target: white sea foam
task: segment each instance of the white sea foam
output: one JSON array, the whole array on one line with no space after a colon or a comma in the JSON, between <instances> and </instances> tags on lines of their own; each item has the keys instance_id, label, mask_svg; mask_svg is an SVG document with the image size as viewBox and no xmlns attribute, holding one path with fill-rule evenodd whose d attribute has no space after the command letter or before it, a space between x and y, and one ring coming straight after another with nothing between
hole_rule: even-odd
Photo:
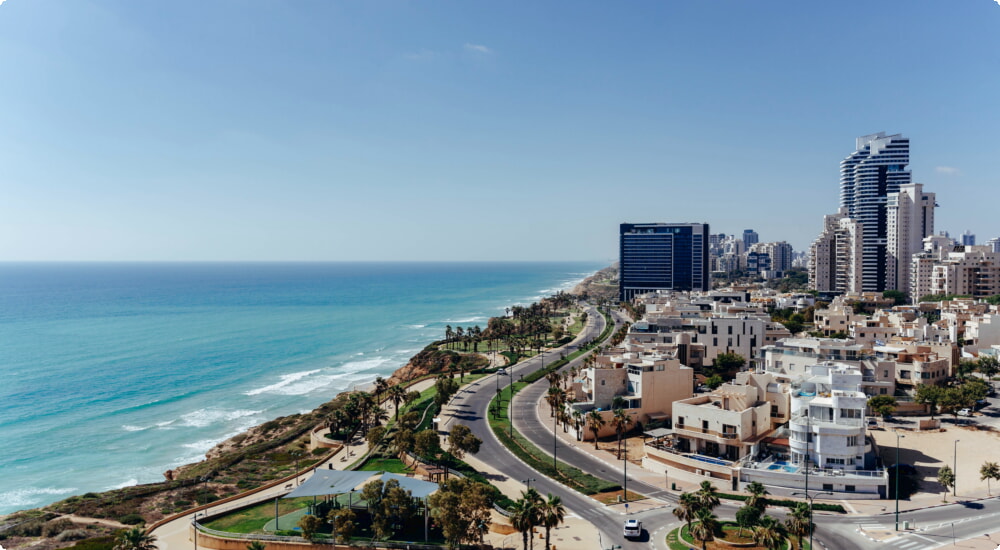
<instances>
[{"instance_id":1,"label":"white sea foam","mask_svg":"<svg viewBox=\"0 0 1000 550\"><path fill-rule=\"evenodd\" d=\"M110 486L105 489L107 491L138 485L139 483L138 479L134 478L130 478L130 479L119 484Z\"/></svg>"},{"instance_id":2,"label":"white sea foam","mask_svg":"<svg viewBox=\"0 0 1000 550\"><path fill-rule=\"evenodd\" d=\"M79 490L76 488L58 488L48 487L46 488L22 488L0 493L0 501L3 505L15 508L27 508L55 500L47 497L56 496L72 493Z\"/></svg>"},{"instance_id":3,"label":"white sea foam","mask_svg":"<svg viewBox=\"0 0 1000 550\"><path fill-rule=\"evenodd\" d=\"M408 328L417 329L421 329L426 328L427 324L411 324L409 325L404 325Z\"/></svg>"},{"instance_id":4,"label":"white sea foam","mask_svg":"<svg viewBox=\"0 0 1000 550\"><path fill-rule=\"evenodd\" d=\"M204 427L221 422L226 422L246 417L258 415L264 411L257 410L233 410L229 411L216 409L201 409L181 416L182 425L199 428Z\"/></svg>"},{"instance_id":5,"label":"white sea foam","mask_svg":"<svg viewBox=\"0 0 1000 550\"><path fill-rule=\"evenodd\" d=\"M338 385L343 388L349 385L343 383L372 378L372 374L357 374L362 372L376 369L390 362L389 358L379 356L368 359L348 362L340 366L281 376L281 382L246 392L246 395L257 395L263 393L286 395L302 395L325 390L332 386Z\"/></svg>"},{"instance_id":6,"label":"white sea foam","mask_svg":"<svg viewBox=\"0 0 1000 550\"><path fill-rule=\"evenodd\" d=\"M446 323L472 323L486 321L488 318L481 316L474 316L476 317L465 318L463 319L447 320Z\"/></svg>"},{"instance_id":7,"label":"white sea foam","mask_svg":"<svg viewBox=\"0 0 1000 550\"><path fill-rule=\"evenodd\" d=\"M247 391L245 395L251 396L266 393L285 393L279 390L281 390L301 379L317 373L322 369L316 369L314 370L304 371L282 375L279 382L266 386Z\"/></svg>"},{"instance_id":8,"label":"white sea foam","mask_svg":"<svg viewBox=\"0 0 1000 550\"><path fill-rule=\"evenodd\" d=\"M145 427L130 425L122 425L122 429L125 431L129 432L142 431L147 429L150 427Z\"/></svg>"}]
</instances>

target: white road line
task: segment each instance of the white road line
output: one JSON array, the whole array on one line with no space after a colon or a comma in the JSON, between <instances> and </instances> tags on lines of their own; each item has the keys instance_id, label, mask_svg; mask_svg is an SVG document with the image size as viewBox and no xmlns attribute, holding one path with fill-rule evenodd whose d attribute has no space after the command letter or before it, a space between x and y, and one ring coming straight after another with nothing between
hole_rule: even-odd
<instances>
[{"instance_id":1,"label":"white road line","mask_svg":"<svg viewBox=\"0 0 1000 550\"><path fill-rule=\"evenodd\" d=\"M914 533L913 536L919 538L920 538L926 541L934 543L936 545L938 545L939 541Z\"/></svg>"},{"instance_id":2,"label":"white road line","mask_svg":"<svg viewBox=\"0 0 1000 550\"><path fill-rule=\"evenodd\" d=\"M903 549L905 549L911 547L915 545L920 546L920 542L911 540L905 540L904 542L898 545L898 548Z\"/></svg>"}]
</instances>

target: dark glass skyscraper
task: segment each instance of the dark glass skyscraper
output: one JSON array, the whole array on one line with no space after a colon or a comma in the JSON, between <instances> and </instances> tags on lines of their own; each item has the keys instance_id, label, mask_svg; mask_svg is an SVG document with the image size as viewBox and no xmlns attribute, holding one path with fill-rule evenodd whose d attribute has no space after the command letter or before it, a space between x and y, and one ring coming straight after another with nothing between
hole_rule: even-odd
<instances>
[{"instance_id":1,"label":"dark glass skyscraper","mask_svg":"<svg viewBox=\"0 0 1000 550\"><path fill-rule=\"evenodd\" d=\"M911 183L911 173L906 169L909 162L909 139L899 134L888 136L883 132L857 138L855 151L841 162L841 207L847 209L848 216L861 223L862 235L862 291L882 291L894 287L892 283L887 283L886 263L887 233L887 198L889 194L899 192L901 185Z\"/></svg>"},{"instance_id":2,"label":"dark glass skyscraper","mask_svg":"<svg viewBox=\"0 0 1000 550\"><path fill-rule=\"evenodd\" d=\"M678 224L660 223L634 224L624 222L620 227L619 299L626 302L636 295L657 290L709 290L709 225L704 223L682 223Z\"/></svg>"}]
</instances>

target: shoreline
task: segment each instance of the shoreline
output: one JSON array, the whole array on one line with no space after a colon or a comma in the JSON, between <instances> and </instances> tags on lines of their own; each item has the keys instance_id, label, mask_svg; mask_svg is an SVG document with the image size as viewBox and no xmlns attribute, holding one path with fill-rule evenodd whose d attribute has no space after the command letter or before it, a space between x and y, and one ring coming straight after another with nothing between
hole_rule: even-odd
<instances>
[{"instance_id":1,"label":"shoreline","mask_svg":"<svg viewBox=\"0 0 1000 550\"><path fill-rule=\"evenodd\" d=\"M232 441L254 435L259 438L262 426L289 418L289 416L281 416L263 421L236 434L217 441L207 450L200 460L176 466L164 466L164 475L159 479L95 491L100 494L161 483L171 480L166 473L177 474L187 469L196 468L222 453L233 448ZM361 380L352 383L318 404L308 411L301 409L299 413L292 413L291 416L316 414L325 406L333 402L342 396L353 392L370 388L380 376L388 381L410 368L415 353L390 372L383 374L377 374L366 380ZM11 515L34 510L41 510L60 502L80 496L85 491L81 491L54 496L54 500L29 506L0 515L1 520ZM546 291L553 293L564 292L572 295L578 286L586 280L593 277L597 272L579 279L559 282ZM522 304L523 300L513 299L509 302L502 302L506 305ZM436 339L430 338L421 346L420 351ZM524 300L535 301L540 297L525 297ZM503 308L497 307L502 312Z\"/></svg>"}]
</instances>

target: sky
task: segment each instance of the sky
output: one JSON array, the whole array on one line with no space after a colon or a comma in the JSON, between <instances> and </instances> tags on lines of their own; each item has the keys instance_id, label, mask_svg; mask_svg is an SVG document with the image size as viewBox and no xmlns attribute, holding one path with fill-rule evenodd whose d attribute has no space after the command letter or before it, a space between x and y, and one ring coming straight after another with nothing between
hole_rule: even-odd
<instances>
[{"instance_id":1,"label":"sky","mask_svg":"<svg viewBox=\"0 0 1000 550\"><path fill-rule=\"evenodd\" d=\"M770 1L547 2L265 0L138 2L131 0L0 0L0 261L95 261L616 260L619 222L708 222L714 234L756 229L762 241L785 240L804 251L839 204L839 161L853 151L856 137L881 131L910 137L912 178L937 194L936 228L956 235L970 229L980 242L1000 235L1000 7L998 0Z\"/></svg>"}]
</instances>

